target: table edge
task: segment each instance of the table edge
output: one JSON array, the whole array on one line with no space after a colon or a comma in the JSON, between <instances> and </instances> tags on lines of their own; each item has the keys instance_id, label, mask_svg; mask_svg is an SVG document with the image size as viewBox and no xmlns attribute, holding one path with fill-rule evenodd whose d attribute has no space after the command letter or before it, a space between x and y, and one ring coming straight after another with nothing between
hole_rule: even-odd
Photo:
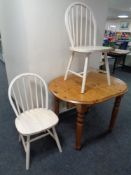
<instances>
[{"instance_id":1,"label":"table edge","mask_svg":"<svg viewBox=\"0 0 131 175\"><path fill-rule=\"evenodd\" d=\"M83 101L82 102L78 101L80 102L76 101L70 100L62 98L59 97L59 96L49 89L50 92L57 98L63 101L75 104L81 104L85 105L83 104L88 105L92 105L107 101L113 98L127 94L125 93L128 92L128 87L125 89L126 90L113 96L108 96L108 98L104 98L101 100L96 100L95 102L93 101L94 102L88 101L90 102L85 101L87 102Z\"/></svg>"}]
</instances>

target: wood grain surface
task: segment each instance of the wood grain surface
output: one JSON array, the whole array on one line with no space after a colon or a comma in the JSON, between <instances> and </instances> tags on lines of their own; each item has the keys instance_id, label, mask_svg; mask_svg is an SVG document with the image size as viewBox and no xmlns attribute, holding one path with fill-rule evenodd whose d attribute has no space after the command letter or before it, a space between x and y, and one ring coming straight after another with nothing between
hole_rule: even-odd
<instances>
[{"instance_id":1,"label":"wood grain surface","mask_svg":"<svg viewBox=\"0 0 131 175\"><path fill-rule=\"evenodd\" d=\"M88 74L86 84L86 92L83 94L80 93L81 87L81 78L78 77L74 75L69 75L67 80L64 80L64 76L59 77L53 80L49 83L49 90L58 98L64 101L65 101L77 104L94 104L102 102L112 98L115 97L119 96L126 93L127 91L127 87L126 83L119 79L114 77L111 77L111 83L110 87L107 83L106 74L95 72L91 72L89 73Z\"/></svg>"}]
</instances>

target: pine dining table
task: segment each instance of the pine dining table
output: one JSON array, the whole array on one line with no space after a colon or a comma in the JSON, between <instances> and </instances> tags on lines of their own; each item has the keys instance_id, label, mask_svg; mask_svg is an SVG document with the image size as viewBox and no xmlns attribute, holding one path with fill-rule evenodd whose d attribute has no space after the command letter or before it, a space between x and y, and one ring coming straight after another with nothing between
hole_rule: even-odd
<instances>
[{"instance_id":1,"label":"pine dining table","mask_svg":"<svg viewBox=\"0 0 131 175\"><path fill-rule=\"evenodd\" d=\"M117 117L118 112L122 96L126 93L128 89L127 84L123 81L115 77L111 76L111 85L107 84L106 76L104 73L94 72L90 72L87 77L86 84L86 90L84 94L80 93L81 85L81 79L78 77L74 75L69 75L68 79L64 81L64 76L61 76L54 79L49 83L49 89L52 94L53 94L54 98L54 109L57 115L59 112L60 102L63 101L70 103L76 106L77 115L76 122L76 140L75 147L78 151L81 147L82 137L83 133L84 121L85 112L87 112L89 108L90 107L96 104L101 103L105 101L110 100L113 98L115 99L114 105L112 111L111 119L109 125L108 131L112 131L113 127L114 128Z\"/></svg>"}]
</instances>

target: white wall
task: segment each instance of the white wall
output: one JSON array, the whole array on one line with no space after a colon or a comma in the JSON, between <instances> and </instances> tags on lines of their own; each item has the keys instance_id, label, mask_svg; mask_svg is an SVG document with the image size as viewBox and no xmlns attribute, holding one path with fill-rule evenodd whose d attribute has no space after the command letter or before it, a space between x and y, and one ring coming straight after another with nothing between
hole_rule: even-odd
<instances>
[{"instance_id":1,"label":"white wall","mask_svg":"<svg viewBox=\"0 0 131 175\"><path fill-rule=\"evenodd\" d=\"M1 28L3 44L3 48L4 56L6 64L7 74L9 82L16 75L23 72L34 72L38 73L48 82L54 78L60 75L64 74L67 63L69 57L69 53L68 48L70 44L69 43L64 23L64 14L66 9L70 3L74 2L74 0L10 0L0 0L0 6ZM97 42L98 46L102 44L104 32L106 16L107 16L107 5L106 0L82 0L85 2L92 8L98 25ZM99 60L97 56L97 59L93 61L93 65L98 66ZM79 64L78 62L75 64Z\"/></svg>"},{"instance_id":2,"label":"white wall","mask_svg":"<svg viewBox=\"0 0 131 175\"><path fill-rule=\"evenodd\" d=\"M23 5L21 1L14 0L10 1L6 0L0 0L0 4L1 32L2 36L3 52L3 56L5 60L7 73L9 81L13 78L16 74L24 72L29 70L28 53L28 44L27 40L28 40L27 34L26 27L27 24L25 23L23 11Z\"/></svg>"},{"instance_id":3,"label":"white wall","mask_svg":"<svg viewBox=\"0 0 131 175\"><path fill-rule=\"evenodd\" d=\"M68 6L74 0L68 0L64 1L56 0L55 1L49 0L49 1L45 3L43 1L32 3L28 2L28 6L32 5L30 9L26 6L27 8L27 12L29 12L29 15L28 22L32 28L31 32L29 32L30 37L29 42L30 40L30 54L31 62L30 66L31 70L37 72L47 78L47 80L50 80L62 74L64 74L68 59L69 55L68 49L69 45L67 34L65 29L64 20L64 15L65 11ZM97 0L89 0L85 2L90 5L92 8L94 12L96 19L98 23L98 44L102 44L104 29L106 14L106 2L103 0L99 0L99 4ZM94 61L94 65L96 66L98 62ZM40 69L37 68L39 67Z\"/></svg>"}]
</instances>

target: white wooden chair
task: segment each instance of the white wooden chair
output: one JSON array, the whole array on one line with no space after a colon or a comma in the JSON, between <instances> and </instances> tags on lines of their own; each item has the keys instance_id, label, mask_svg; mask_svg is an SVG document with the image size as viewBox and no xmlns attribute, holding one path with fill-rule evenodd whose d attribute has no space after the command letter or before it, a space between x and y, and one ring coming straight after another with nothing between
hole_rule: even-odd
<instances>
[{"instance_id":1,"label":"white wooden chair","mask_svg":"<svg viewBox=\"0 0 131 175\"><path fill-rule=\"evenodd\" d=\"M65 13L65 24L69 38L71 45L70 49L71 53L71 58L70 56L68 64L64 78L64 80L66 80L69 72L70 73L71 73L82 78L82 82L81 93L83 93L85 92L85 88L87 73L88 71L90 54L93 52L104 52L106 66L106 70L107 76L108 85L110 85L110 77L109 66L107 56L107 52L109 52L111 48L109 48L101 46L96 46L96 31L97 31L96 27L96 23L92 10L85 4L81 2L74 2L76 3L72 3L67 9ZM78 73L72 70L71 71L71 66L74 56L74 55L76 52L84 55L85 61L84 68L83 72Z\"/></svg>"},{"instance_id":2,"label":"white wooden chair","mask_svg":"<svg viewBox=\"0 0 131 175\"><path fill-rule=\"evenodd\" d=\"M58 122L58 118L56 114L52 111L48 109L48 91L47 86L45 82L39 75L31 73L25 73L15 77L11 82L9 86L8 93L9 100L14 111L17 117L16 116L15 122L16 128L19 134L19 139L22 140L23 145L26 153L26 167L27 171L29 169L30 155L30 143L36 140L44 137L48 135L49 135L55 140L57 145L60 152L62 152L61 146L55 129L55 126ZM38 136L39 132L41 134Z\"/></svg>"}]
</instances>

